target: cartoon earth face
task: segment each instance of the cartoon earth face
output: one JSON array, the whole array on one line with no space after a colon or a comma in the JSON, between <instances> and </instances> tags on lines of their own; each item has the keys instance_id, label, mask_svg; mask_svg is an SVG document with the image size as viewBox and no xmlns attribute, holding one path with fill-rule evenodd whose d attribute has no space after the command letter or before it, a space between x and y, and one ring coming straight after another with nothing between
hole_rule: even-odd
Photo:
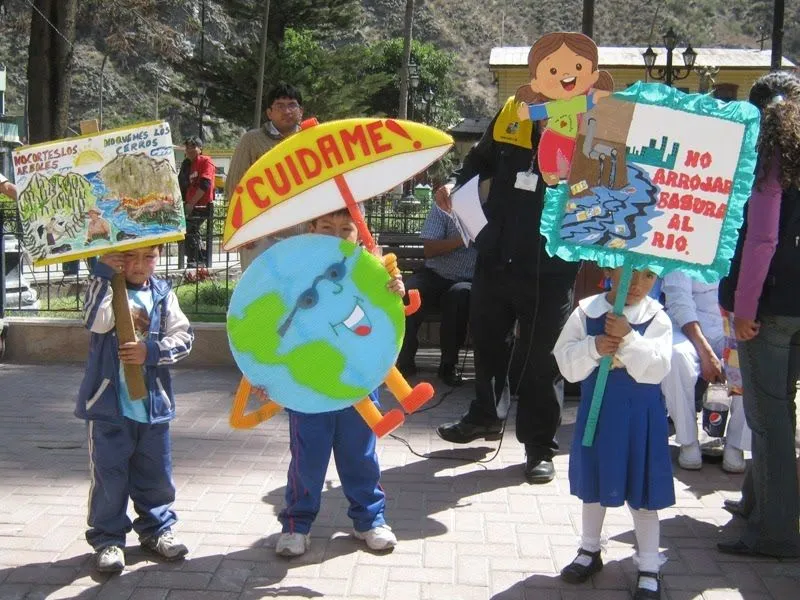
<instances>
[{"instance_id":1,"label":"cartoon earth face","mask_svg":"<svg viewBox=\"0 0 800 600\"><path fill-rule=\"evenodd\" d=\"M306 234L282 240L260 255L244 273L232 296L227 317L228 338L235 361L252 385L264 388L272 399L285 407L307 413L315 413L342 409L362 399L380 384L395 362L403 339L405 322L402 300L386 288L389 276L380 260L356 245L332 236Z\"/></svg>"}]
</instances>

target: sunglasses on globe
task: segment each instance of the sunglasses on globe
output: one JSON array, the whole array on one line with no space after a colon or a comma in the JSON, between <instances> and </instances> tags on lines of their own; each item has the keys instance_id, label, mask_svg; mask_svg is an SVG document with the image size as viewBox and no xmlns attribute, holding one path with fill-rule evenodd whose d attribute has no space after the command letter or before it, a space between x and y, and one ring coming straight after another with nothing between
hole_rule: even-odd
<instances>
[{"instance_id":1,"label":"sunglasses on globe","mask_svg":"<svg viewBox=\"0 0 800 600\"><path fill-rule=\"evenodd\" d=\"M280 337L284 336L290 326L292 321L298 310L307 310L316 306L319 300L319 294L316 288L321 281L326 280L337 283L343 279L347 272L345 263L346 256L340 261L332 264L326 268L323 274L315 277L310 287L301 293L296 301L292 310L287 318L278 329L278 333Z\"/></svg>"}]
</instances>

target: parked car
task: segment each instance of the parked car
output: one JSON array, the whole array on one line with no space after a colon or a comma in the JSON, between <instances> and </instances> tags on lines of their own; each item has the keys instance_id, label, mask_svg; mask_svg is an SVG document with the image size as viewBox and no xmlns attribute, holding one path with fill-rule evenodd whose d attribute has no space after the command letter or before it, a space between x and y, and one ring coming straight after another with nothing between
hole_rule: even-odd
<instances>
[{"instance_id":1,"label":"parked car","mask_svg":"<svg viewBox=\"0 0 800 600\"><path fill-rule=\"evenodd\" d=\"M4 233L3 238L5 261L5 291L4 306L6 310L39 310L40 304L37 291L33 288L23 272L23 263L24 249L15 235Z\"/></svg>"}]
</instances>

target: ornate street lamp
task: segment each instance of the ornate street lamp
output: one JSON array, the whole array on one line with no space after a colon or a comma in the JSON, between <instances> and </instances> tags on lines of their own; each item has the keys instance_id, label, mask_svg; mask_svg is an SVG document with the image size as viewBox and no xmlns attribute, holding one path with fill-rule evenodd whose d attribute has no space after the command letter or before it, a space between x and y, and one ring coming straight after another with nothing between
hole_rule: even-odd
<instances>
[{"instance_id":1,"label":"ornate street lamp","mask_svg":"<svg viewBox=\"0 0 800 600\"><path fill-rule=\"evenodd\" d=\"M206 83L202 82L198 84L196 95L195 93L192 103L198 115L198 134L200 139L204 140L203 126L205 113L210 103L210 99L207 95L208 87Z\"/></svg>"},{"instance_id":2,"label":"ornate street lamp","mask_svg":"<svg viewBox=\"0 0 800 600\"><path fill-rule=\"evenodd\" d=\"M673 66L673 53L677 45L677 36L671 26L664 36L664 44L667 52L666 59L666 67L655 67L657 53L648 45L647 49L642 53L647 73L653 79L665 81L666 85L672 86L673 82L678 80L685 79L693 69L697 55L689 43L682 54L683 61L685 66L682 68Z\"/></svg>"},{"instance_id":3,"label":"ornate street lamp","mask_svg":"<svg viewBox=\"0 0 800 600\"><path fill-rule=\"evenodd\" d=\"M425 120L426 124L430 125L432 118L432 111L435 94L432 88L428 87L423 93L423 100L425 104L426 108L426 115Z\"/></svg>"}]
</instances>

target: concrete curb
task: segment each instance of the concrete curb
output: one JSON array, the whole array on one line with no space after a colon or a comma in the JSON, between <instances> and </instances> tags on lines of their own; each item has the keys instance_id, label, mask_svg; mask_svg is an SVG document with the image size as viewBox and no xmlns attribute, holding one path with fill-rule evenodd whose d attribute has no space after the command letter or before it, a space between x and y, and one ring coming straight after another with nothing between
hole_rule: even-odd
<instances>
[{"instance_id":1,"label":"concrete curb","mask_svg":"<svg viewBox=\"0 0 800 600\"><path fill-rule=\"evenodd\" d=\"M86 360L90 335L80 319L69 319L12 317L4 320L8 325L5 361L24 364L33 363L82 363ZM229 346L224 323L212 323L198 322L192 324L196 338L190 356L179 364L183 367L226 367L235 365Z\"/></svg>"}]
</instances>

